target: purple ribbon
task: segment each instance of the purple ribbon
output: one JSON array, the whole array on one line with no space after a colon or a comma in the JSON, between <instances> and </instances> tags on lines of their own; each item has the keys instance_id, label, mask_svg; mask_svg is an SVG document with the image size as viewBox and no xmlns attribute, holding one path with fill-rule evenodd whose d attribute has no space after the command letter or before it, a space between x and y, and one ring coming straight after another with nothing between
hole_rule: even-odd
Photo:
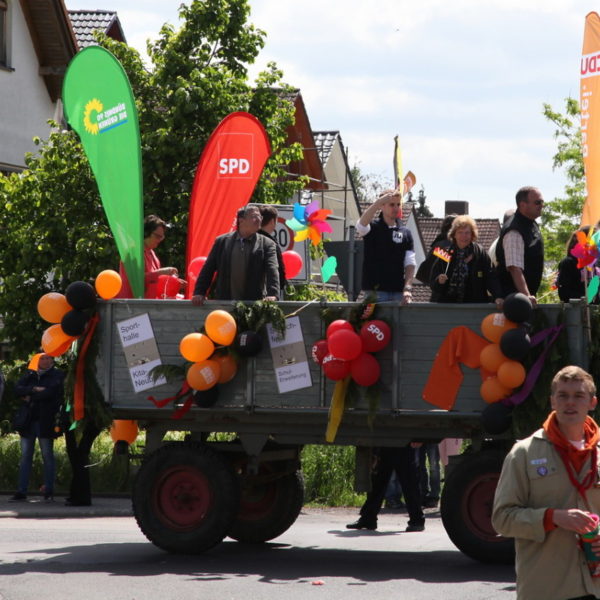
<instances>
[{"instance_id":1,"label":"purple ribbon","mask_svg":"<svg viewBox=\"0 0 600 600\"><path fill-rule=\"evenodd\" d=\"M546 339L550 338L546 346L530 370L523 385L519 391L500 401L506 406L513 407L523 402L530 394L541 373L546 356L551 347L556 340L560 332L564 326L561 325L545 329L533 335L531 339L531 348L536 346Z\"/></svg>"}]
</instances>

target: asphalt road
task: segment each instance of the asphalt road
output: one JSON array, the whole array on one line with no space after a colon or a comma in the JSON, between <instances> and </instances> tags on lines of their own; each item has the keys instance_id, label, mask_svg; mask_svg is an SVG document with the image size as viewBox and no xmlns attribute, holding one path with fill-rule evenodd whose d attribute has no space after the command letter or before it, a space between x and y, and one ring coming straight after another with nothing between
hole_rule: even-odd
<instances>
[{"instance_id":1,"label":"asphalt road","mask_svg":"<svg viewBox=\"0 0 600 600\"><path fill-rule=\"evenodd\" d=\"M423 533L405 533L406 513L382 513L377 532L358 532L346 529L345 524L355 518L357 510L337 509L305 509L294 526L276 540L260 545L246 545L227 540L201 556L179 556L166 554L146 540L131 517L127 500L97 499L91 508L67 508L58 503L52 505L36 502L9 504L6 497L0 497L0 600L49 600L75 596L90 600L152 600L191 599L248 600L325 598L329 600L379 599L410 600L503 600L514 597L514 573L512 567L483 565L461 554L445 535L437 510L428 511L427 528Z\"/></svg>"}]
</instances>

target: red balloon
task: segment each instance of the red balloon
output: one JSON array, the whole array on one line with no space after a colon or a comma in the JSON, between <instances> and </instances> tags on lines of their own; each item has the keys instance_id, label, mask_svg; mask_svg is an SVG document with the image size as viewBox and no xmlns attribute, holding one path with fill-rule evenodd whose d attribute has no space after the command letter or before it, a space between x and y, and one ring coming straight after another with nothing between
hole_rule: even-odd
<instances>
[{"instance_id":1,"label":"red balloon","mask_svg":"<svg viewBox=\"0 0 600 600\"><path fill-rule=\"evenodd\" d=\"M323 371L326 377L335 381L343 379L350 374L350 362L339 359L329 354L323 358L322 365Z\"/></svg>"},{"instance_id":2,"label":"red balloon","mask_svg":"<svg viewBox=\"0 0 600 600\"><path fill-rule=\"evenodd\" d=\"M328 339L328 346L330 354L342 360L351 361L357 358L363 351L363 345L361 337L356 332L345 329L341 329L333 333Z\"/></svg>"},{"instance_id":3,"label":"red balloon","mask_svg":"<svg viewBox=\"0 0 600 600\"><path fill-rule=\"evenodd\" d=\"M314 362L320 365L322 364L324 358L328 353L328 345L326 340L319 340L313 344L311 351L311 355Z\"/></svg>"},{"instance_id":4,"label":"red balloon","mask_svg":"<svg viewBox=\"0 0 600 600\"><path fill-rule=\"evenodd\" d=\"M287 280L293 279L295 277L299 274L302 268L303 264L302 258L297 252L289 250L282 253L283 262L284 264L285 276Z\"/></svg>"},{"instance_id":5,"label":"red balloon","mask_svg":"<svg viewBox=\"0 0 600 600\"><path fill-rule=\"evenodd\" d=\"M158 277L156 289L156 298L162 299L171 298L175 298L181 286L179 278L174 275L159 275Z\"/></svg>"},{"instance_id":6,"label":"red balloon","mask_svg":"<svg viewBox=\"0 0 600 600\"><path fill-rule=\"evenodd\" d=\"M354 330L353 326L349 322L345 320L340 319L332 322L327 328L326 334L326 338L329 339L332 334L337 331L341 329L346 329L353 332Z\"/></svg>"},{"instance_id":7,"label":"red balloon","mask_svg":"<svg viewBox=\"0 0 600 600\"><path fill-rule=\"evenodd\" d=\"M375 357L368 353L364 353L350 363L350 371L352 379L359 385L367 387L376 383L380 377L381 369L379 363Z\"/></svg>"},{"instance_id":8,"label":"red balloon","mask_svg":"<svg viewBox=\"0 0 600 600\"><path fill-rule=\"evenodd\" d=\"M367 322L361 327L360 336L363 342L363 349L367 352L378 352L387 346L391 340L391 331L389 326L384 321L378 320L372 320Z\"/></svg>"},{"instance_id":9,"label":"red balloon","mask_svg":"<svg viewBox=\"0 0 600 600\"><path fill-rule=\"evenodd\" d=\"M195 258L189 263L188 268L188 279L197 279L207 259L207 256L200 256Z\"/></svg>"}]
</instances>

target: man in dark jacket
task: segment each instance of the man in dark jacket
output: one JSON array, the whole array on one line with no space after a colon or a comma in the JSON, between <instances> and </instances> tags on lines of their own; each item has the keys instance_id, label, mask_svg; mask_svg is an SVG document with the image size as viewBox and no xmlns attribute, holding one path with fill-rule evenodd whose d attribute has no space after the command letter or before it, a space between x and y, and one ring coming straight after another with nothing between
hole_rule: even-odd
<instances>
[{"instance_id":1,"label":"man in dark jacket","mask_svg":"<svg viewBox=\"0 0 600 600\"><path fill-rule=\"evenodd\" d=\"M221 300L233 299L238 300L278 300L280 286L275 242L267 237L257 233L261 224L260 210L254 205L248 205L237 212L237 230L217 237L197 280L192 299L193 304L199 306L204 304L209 288L214 287L214 298ZM212 281L216 272L216 281Z\"/></svg>"},{"instance_id":2,"label":"man in dark jacket","mask_svg":"<svg viewBox=\"0 0 600 600\"><path fill-rule=\"evenodd\" d=\"M274 241L276 245L276 249L278 266L280 290L283 295L287 282L285 275L285 266L283 260L281 249L275 238L275 234L278 216L278 211L273 205L264 205L260 207L261 219L262 217L261 227L258 233L266 236Z\"/></svg>"},{"instance_id":3,"label":"man in dark jacket","mask_svg":"<svg viewBox=\"0 0 600 600\"><path fill-rule=\"evenodd\" d=\"M31 370L17 382L15 389L16 395L20 397L22 402L28 403L30 408L30 421L20 429L21 455L19 470L18 491L12 496L11 501L22 501L26 500L36 438L38 439L43 461L44 491L44 499L48 502L53 501L53 493L55 470L53 447L55 421L57 413L63 400L63 386L64 374L54 367L54 358L47 354L42 354L39 359L38 370Z\"/></svg>"},{"instance_id":4,"label":"man in dark jacket","mask_svg":"<svg viewBox=\"0 0 600 600\"><path fill-rule=\"evenodd\" d=\"M535 297L542 279L544 259L544 248L541 233L535 220L541 215L544 201L541 193L536 187L523 187L516 194L517 209L514 215L503 225L496 248L497 268L504 296L514 292L520 292L528 296L534 307L537 302Z\"/></svg>"}]
</instances>

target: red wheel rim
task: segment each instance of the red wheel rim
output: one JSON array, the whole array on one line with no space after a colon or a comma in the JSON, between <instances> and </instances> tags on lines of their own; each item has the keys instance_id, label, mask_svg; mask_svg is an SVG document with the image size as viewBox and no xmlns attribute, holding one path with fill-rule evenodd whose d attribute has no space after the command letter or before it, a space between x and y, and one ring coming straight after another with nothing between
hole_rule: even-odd
<instances>
[{"instance_id":1,"label":"red wheel rim","mask_svg":"<svg viewBox=\"0 0 600 600\"><path fill-rule=\"evenodd\" d=\"M499 473L489 473L481 475L470 482L463 495L462 508L463 523L479 538L489 542L501 542L506 540L497 534L492 525L491 518L494 495L497 485L499 477Z\"/></svg>"},{"instance_id":2,"label":"red wheel rim","mask_svg":"<svg viewBox=\"0 0 600 600\"><path fill-rule=\"evenodd\" d=\"M239 518L249 521L260 519L270 514L276 502L277 494L277 482L269 482L261 484L251 484L243 489L240 502Z\"/></svg>"},{"instance_id":3,"label":"red wheel rim","mask_svg":"<svg viewBox=\"0 0 600 600\"><path fill-rule=\"evenodd\" d=\"M153 500L157 516L172 529L182 531L195 529L204 520L213 501L213 496L210 484L205 476L199 470L186 466L177 466L169 469L163 473L156 483L153 494Z\"/></svg>"}]
</instances>

